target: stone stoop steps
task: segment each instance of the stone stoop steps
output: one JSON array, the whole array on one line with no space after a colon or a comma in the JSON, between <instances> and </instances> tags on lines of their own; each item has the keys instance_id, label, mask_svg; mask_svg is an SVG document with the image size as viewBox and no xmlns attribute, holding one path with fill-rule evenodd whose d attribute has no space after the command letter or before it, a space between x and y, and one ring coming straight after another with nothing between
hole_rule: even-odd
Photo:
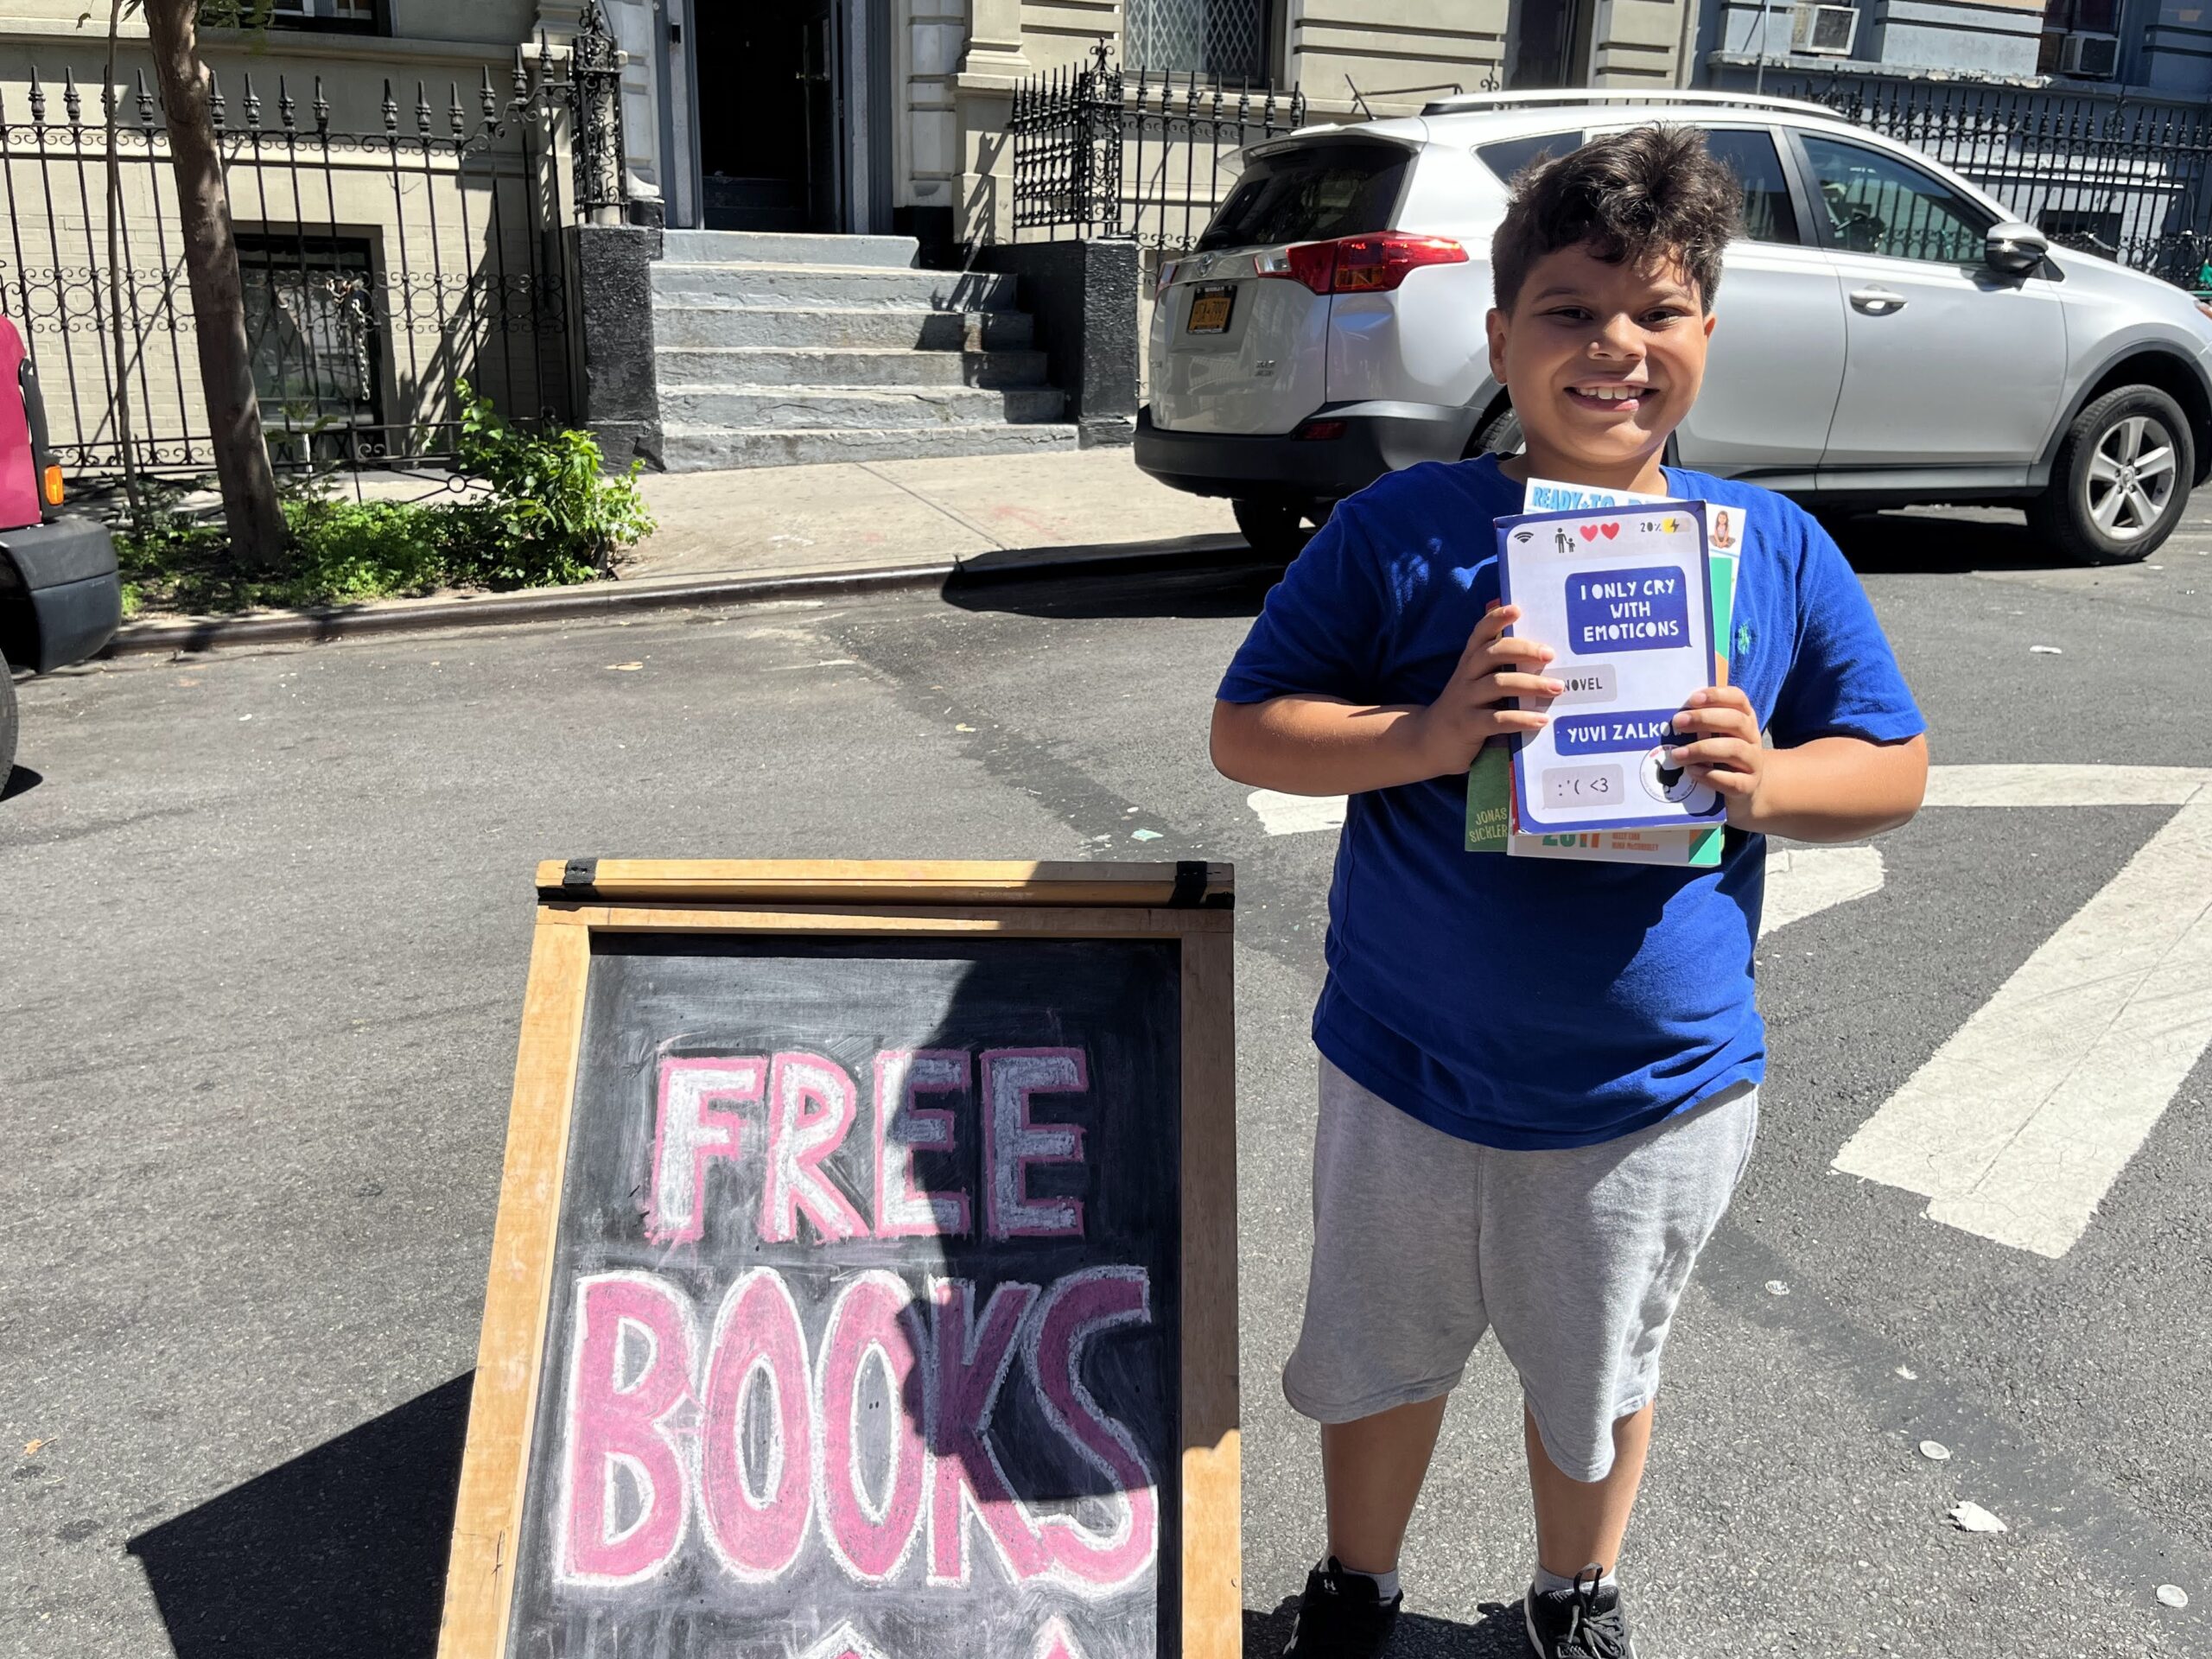
<instances>
[{"instance_id":1,"label":"stone stoop steps","mask_svg":"<svg viewBox=\"0 0 2212 1659\"><path fill-rule=\"evenodd\" d=\"M1014 276L913 268L918 244L906 238L670 231L652 274L664 463L671 472L826 461L988 454L1077 448L1077 427L1065 421L1065 397L1047 383L1045 354L1034 348L1032 318L1015 309Z\"/></svg>"}]
</instances>

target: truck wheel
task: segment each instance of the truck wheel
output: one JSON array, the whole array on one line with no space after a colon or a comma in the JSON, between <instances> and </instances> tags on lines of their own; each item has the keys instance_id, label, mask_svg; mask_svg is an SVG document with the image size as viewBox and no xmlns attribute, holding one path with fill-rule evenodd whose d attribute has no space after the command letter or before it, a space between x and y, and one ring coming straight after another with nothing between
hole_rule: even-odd
<instances>
[{"instance_id":1,"label":"truck wheel","mask_svg":"<svg viewBox=\"0 0 2212 1659\"><path fill-rule=\"evenodd\" d=\"M2049 486L2029 507L2030 526L2042 537L2076 564L2112 564L2139 561L2158 547L2177 525L2186 507L2195 462L2190 428L2183 410L2166 392L2138 385L2116 390L2094 401L2075 419L2060 444Z\"/></svg>"},{"instance_id":2,"label":"truck wheel","mask_svg":"<svg viewBox=\"0 0 2212 1659\"><path fill-rule=\"evenodd\" d=\"M1280 503L1239 499L1232 500L1231 506L1237 527L1254 551L1268 559L1279 559L1287 563L1297 556L1313 533L1305 524L1306 515L1301 509Z\"/></svg>"},{"instance_id":3,"label":"truck wheel","mask_svg":"<svg viewBox=\"0 0 2212 1659\"><path fill-rule=\"evenodd\" d=\"M19 727L19 711L11 673L3 659L0 659L0 793L3 793L11 775L16 749Z\"/></svg>"}]
</instances>

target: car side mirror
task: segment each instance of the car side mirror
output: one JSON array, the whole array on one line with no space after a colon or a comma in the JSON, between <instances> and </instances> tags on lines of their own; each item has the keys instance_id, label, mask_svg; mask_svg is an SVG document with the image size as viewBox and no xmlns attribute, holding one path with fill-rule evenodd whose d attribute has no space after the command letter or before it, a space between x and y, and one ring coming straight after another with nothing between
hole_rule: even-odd
<instances>
[{"instance_id":1,"label":"car side mirror","mask_svg":"<svg viewBox=\"0 0 2212 1659\"><path fill-rule=\"evenodd\" d=\"M2037 269L2047 256L2049 243L2044 234L2031 226L2021 221L2003 221L1991 227L1985 238L1985 264L1993 270L2012 275L2024 275Z\"/></svg>"}]
</instances>

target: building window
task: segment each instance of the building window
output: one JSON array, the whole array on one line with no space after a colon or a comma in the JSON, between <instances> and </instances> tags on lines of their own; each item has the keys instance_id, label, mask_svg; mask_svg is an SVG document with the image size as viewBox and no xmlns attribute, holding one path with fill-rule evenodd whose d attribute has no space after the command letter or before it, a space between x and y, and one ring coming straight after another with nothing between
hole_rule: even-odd
<instances>
[{"instance_id":1,"label":"building window","mask_svg":"<svg viewBox=\"0 0 2212 1659\"><path fill-rule=\"evenodd\" d=\"M1270 80L1267 62L1268 31L1268 0L1128 0L1122 59L1128 67L1196 73L1226 84L1265 84Z\"/></svg>"},{"instance_id":2,"label":"building window","mask_svg":"<svg viewBox=\"0 0 2212 1659\"><path fill-rule=\"evenodd\" d=\"M2101 79L2116 76L2121 0L2046 0L2037 64L2037 73Z\"/></svg>"},{"instance_id":3,"label":"building window","mask_svg":"<svg viewBox=\"0 0 2212 1659\"><path fill-rule=\"evenodd\" d=\"M383 33L383 0L270 0L269 23L271 28Z\"/></svg>"},{"instance_id":4,"label":"building window","mask_svg":"<svg viewBox=\"0 0 2212 1659\"><path fill-rule=\"evenodd\" d=\"M382 342L377 316L380 295L370 244L366 238L290 234L274 231L236 237L251 358L271 458L281 465L340 459L353 442L382 442Z\"/></svg>"}]
</instances>

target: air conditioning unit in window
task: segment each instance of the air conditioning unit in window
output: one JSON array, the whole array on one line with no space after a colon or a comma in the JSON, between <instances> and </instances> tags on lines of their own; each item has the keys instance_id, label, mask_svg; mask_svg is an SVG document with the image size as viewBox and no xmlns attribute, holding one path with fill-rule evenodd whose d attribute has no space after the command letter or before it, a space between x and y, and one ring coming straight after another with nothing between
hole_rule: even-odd
<instances>
[{"instance_id":1,"label":"air conditioning unit in window","mask_svg":"<svg viewBox=\"0 0 2212 1659\"><path fill-rule=\"evenodd\" d=\"M1847 5L1802 3L1793 7L1791 51L1799 54L1847 57L1852 54L1859 16L1857 8Z\"/></svg>"},{"instance_id":2,"label":"air conditioning unit in window","mask_svg":"<svg viewBox=\"0 0 2212 1659\"><path fill-rule=\"evenodd\" d=\"M2119 39L2113 35L2074 33L2065 38L2061 54L2061 73L2079 78L2108 79L2116 74Z\"/></svg>"}]
</instances>

